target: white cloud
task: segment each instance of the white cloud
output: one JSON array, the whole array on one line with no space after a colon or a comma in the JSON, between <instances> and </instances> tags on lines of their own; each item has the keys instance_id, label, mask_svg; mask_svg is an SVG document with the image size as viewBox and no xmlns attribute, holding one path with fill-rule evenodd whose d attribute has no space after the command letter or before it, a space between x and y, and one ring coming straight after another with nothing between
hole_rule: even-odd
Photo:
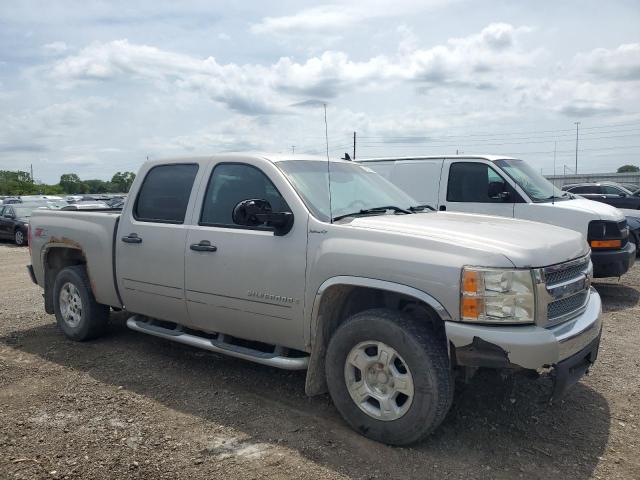
<instances>
[{"instance_id":1,"label":"white cloud","mask_svg":"<svg viewBox=\"0 0 640 480\"><path fill-rule=\"evenodd\" d=\"M59 54L63 53L69 49L68 45L65 42L61 41L57 41L43 45L43 49L47 52L53 54Z\"/></svg>"},{"instance_id":2,"label":"white cloud","mask_svg":"<svg viewBox=\"0 0 640 480\"><path fill-rule=\"evenodd\" d=\"M329 51L300 62L284 56L271 65L220 63L213 57L202 58L166 51L152 46L133 44L126 40L92 44L76 54L62 59L53 66L50 75L63 86L70 87L79 82L127 79L155 82L166 86L199 92L237 112L248 114L286 113L288 105L310 97L324 99L335 97L353 90L373 88L388 89L401 82L410 82L434 87L442 85L458 85L487 89L496 71L508 73L512 70L529 66L539 53L523 51L518 45L518 37L530 30L523 27L517 28L507 24L491 24L479 33L468 37L451 39L445 44L427 48L418 48L417 43L404 41L396 56L376 56L363 61L352 61L345 52Z\"/></svg>"},{"instance_id":3,"label":"white cloud","mask_svg":"<svg viewBox=\"0 0 640 480\"><path fill-rule=\"evenodd\" d=\"M576 67L592 75L606 80L623 81L636 81L640 80L640 43L633 43L629 44L623 44L614 49L598 48L586 53L576 55L575 61Z\"/></svg>"},{"instance_id":4,"label":"white cloud","mask_svg":"<svg viewBox=\"0 0 640 480\"><path fill-rule=\"evenodd\" d=\"M293 14L274 17L270 16L265 17L258 23L251 25L251 32L255 34L281 35L300 34L310 34L331 31L335 32L360 25L366 25L368 20L379 18L388 18L420 12L425 12L451 2L443 0L424 0L420 1L398 0L392 3L385 1L378 0L354 4L354 2L347 2L324 5L305 9Z\"/></svg>"}]
</instances>

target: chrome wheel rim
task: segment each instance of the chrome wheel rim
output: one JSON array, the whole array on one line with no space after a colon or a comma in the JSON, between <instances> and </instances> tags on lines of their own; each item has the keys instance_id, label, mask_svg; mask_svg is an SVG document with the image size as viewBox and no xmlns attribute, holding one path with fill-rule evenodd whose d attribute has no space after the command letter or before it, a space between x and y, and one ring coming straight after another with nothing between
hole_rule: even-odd
<instances>
[{"instance_id":1,"label":"chrome wheel rim","mask_svg":"<svg viewBox=\"0 0 640 480\"><path fill-rule=\"evenodd\" d=\"M22 231L18 230L17 230L15 234L15 240L16 244L21 245L23 244L24 240L24 235Z\"/></svg>"},{"instance_id":2,"label":"chrome wheel rim","mask_svg":"<svg viewBox=\"0 0 640 480\"><path fill-rule=\"evenodd\" d=\"M352 399L361 410L371 417L383 421L392 421L400 418L407 413L413 400L414 394L414 384L412 375L406 363L396 350L382 342L372 341L358 343L347 355L344 372L347 389Z\"/></svg>"},{"instance_id":3,"label":"chrome wheel rim","mask_svg":"<svg viewBox=\"0 0 640 480\"><path fill-rule=\"evenodd\" d=\"M64 322L70 327L75 328L80 324L82 317L82 301L78 290L74 284L68 282L63 285L59 295L59 302L61 315Z\"/></svg>"}]
</instances>

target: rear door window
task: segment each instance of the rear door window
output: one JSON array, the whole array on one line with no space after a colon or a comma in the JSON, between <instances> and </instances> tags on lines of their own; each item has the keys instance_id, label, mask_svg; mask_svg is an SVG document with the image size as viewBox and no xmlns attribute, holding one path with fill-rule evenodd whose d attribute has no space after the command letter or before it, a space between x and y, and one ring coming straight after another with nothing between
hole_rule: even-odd
<instances>
[{"instance_id":1,"label":"rear door window","mask_svg":"<svg viewBox=\"0 0 640 480\"><path fill-rule=\"evenodd\" d=\"M153 167L147 174L139 191L133 211L134 217L137 221L180 224L184 222L187 207L198 168L197 164L173 164Z\"/></svg>"},{"instance_id":2,"label":"rear door window","mask_svg":"<svg viewBox=\"0 0 640 480\"><path fill-rule=\"evenodd\" d=\"M622 195L624 192L620 189L616 187L607 185L606 185L601 186L601 187L603 194L616 195Z\"/></svg>"}]
</instances>

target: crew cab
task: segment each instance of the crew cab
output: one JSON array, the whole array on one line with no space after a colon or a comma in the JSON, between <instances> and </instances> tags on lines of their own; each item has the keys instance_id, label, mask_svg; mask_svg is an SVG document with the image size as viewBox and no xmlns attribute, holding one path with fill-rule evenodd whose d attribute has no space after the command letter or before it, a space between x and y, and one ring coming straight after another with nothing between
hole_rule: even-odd
<instances>
[{"instance_id":1,"label":"crew cab","mask_svg":"<svg viewBox=\"0 0 640 480\"><path fill-rule=\"evenodd\" d=\"M627 272L636 261L635 243L629 241L629 232L624 215L614 207L575 196L557 188L523 160L493 155L457 155L393 158L372 158L358 160L383 176L420 202L428 204L439 210L479 213L523 219L565 227L580 232L590 245L595 277L617 277Z\"/></svg>"},{"instance_id":2,"label":"crew cab","mask_svg":"<svg viewBox=\"0 0 640 480\"><path fill-rule=\"evenodd\" d=\"M352 162L262 155L228 154L207 157L151 161L142 165L121 213L85 211L34 211L30 224L31 278L44 289L44 310L55 315L59 328L69 339L81 341L97 337L107 328L110 307L130 312L126 325L138 332L283 369L306 369L306 392L311 396L329 391L338 410L352 427L367 437L398 446L421 440L438 426L451 406L455 375L469 376L479 367L552 373L555 380L554 398L580 379L596 359L601 331L601 300L590 284L592 275L589 247L581 234L560 227L493 216L433 211L421 205L369 168Z\"/></svg>"}]
</instances>

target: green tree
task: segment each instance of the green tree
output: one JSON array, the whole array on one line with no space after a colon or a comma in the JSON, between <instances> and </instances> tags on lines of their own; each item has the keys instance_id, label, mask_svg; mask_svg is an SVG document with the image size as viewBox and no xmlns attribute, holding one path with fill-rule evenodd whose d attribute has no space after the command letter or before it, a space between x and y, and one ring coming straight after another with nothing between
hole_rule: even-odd
<instances>
[{"instance_id":1,"label":"green tree","mask_svg":"<svg viewBox=\"0 0 640 480\"><path fill-rule=\"evenodd\" d=\"M84 180L83 183L87 185L88 193L93 194L98 194L110 192L113 188L111 182L106 182L102 180L96 179Z\"/></svg>"},{"instance_id":2,"label":"green tree","mask_svg":"<svg viewBox=\"0 0 640 480\"><path fill-rule=\"evenodd\" d=\"M617 173L627 173L632 172L630 173L636 172L640 172L640 167L633 165L627 164L622 166L617 169Z\"/></svg>"},{"instance_id":3,"label":"green tree","mask_svg":"<svg viewBox=\"0 0 640 480\"><path fill-rule=\"evenodd\" d=\"M62 174L61 176L59 184L62 188L64 192L69 194L82 193L87 193L88 189L87 185L82 182L77 174L73 173Z\"/></svg>"},{"instance_id":4,"label":"green tree","mask_svg":"<svg viewBox=\"0 0 640 480\"><path fill-rule=\"evenodd\" d=\"M36 192L36 187L28 172L20 171L12 171L0 170L0 195L21 195L32 194Z\"/></svg>"},{"instance_id":5,"label":"green tree","mask_svg":"<svg viewBox=\"0 0 640 480\"><path fill-rule=\"evenodd\" d=\"M113 192L122 193L128 193L129 190L135 178L135 173L131 172L118 172L112 176L111 182L113 190Z\"/></svg>"}]
</instances>

